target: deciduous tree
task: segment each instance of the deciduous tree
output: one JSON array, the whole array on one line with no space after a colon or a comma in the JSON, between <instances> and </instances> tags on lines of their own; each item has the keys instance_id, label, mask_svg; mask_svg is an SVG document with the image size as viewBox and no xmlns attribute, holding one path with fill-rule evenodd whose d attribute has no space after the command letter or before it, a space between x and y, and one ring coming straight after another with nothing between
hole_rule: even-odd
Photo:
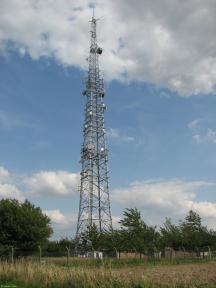
<instances>
[{"instance_id":1,"label":"deciduous tree","mask_svg":"<svg viewBox=\"0 0 216 288\"><path fill-rule=\"evenodd\" d=\"M48 239L51 235L53 231L50 225L50 220L48 216L42 213L42 210L38 207L35 206L28 201L22 203L17 200L5 199L0 200L0 244L5 245L10 245L23 250L28 250L37 249L38 245L43 246L46 244Z\"/></svg>"}]
</instances>

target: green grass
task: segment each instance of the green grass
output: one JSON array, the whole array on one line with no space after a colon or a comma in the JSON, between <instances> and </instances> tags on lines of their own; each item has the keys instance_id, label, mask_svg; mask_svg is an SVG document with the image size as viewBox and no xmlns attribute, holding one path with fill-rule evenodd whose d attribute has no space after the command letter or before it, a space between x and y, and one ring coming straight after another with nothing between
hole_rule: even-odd
<instances>
[{"instance_id":1,"label":"green grass","mask_svg":"<svg viewBox=\"0 0 216 288\"><path fill-rule=\"evenodd\" d=\"M68 265L66 259L63 261L55 261L54 263L58 266L78 268L82 267L87 268L98 268L102 267L106 268L115 269L128 267L141 266L145 266L149 267L161 265L183 265L199 263L201 264L203 263L207 263L212 260L206 258L206 259L191 258L191 259L184 258L180 259L166 259L156 260L150 259L146 260L140 259L123 259L119 260L115 259L106 259L102 260L98 259L82 259L70 258L69 263ZM47 261L51 263L52 259L50 262L48 257Z\"/></svg>"}]
</instances>

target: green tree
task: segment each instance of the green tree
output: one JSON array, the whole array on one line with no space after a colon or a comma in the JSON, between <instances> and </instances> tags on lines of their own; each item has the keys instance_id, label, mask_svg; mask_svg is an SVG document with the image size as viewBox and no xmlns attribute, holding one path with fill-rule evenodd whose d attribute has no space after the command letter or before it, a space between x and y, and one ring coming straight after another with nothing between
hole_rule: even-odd
<instances>
[{"instance_id":1,"label":"green tree","mask_svg":"<svg viewBox=\"0 0 216 288\"><path fill-rule=\"evenodd\" d=\"M100 240L101 246L100 246L102 250L112 254L110 255L113 255L113 251L117 257L118 255L118 253L125 250L124 247L125 243L124 242L124 232L116 229L116 230L102 232L100 236Z\"/></svg>"},{"instance_id":2,"label":"green tree","mask_svg":"<svg viewBox=\"0 0 216 288\"><path fill-rule=\"evenodd\" d=\"M167 247L171 247L174 249L178 249L183 246L182 234L181 230L179 226L173 224L169 218L166 218L165 223L164 221L163 227L160 228L161 238L161 245L163 248Z\"/></svg>"},{"instance_id":3,"label":"green tree","mask_svg":"<svg viewBox=\"0 0 216 288\"><path fill-rule=\"evenodd\" d=\"M81 252L93 251L100 250L101 248L101 241L102 233L100 232L99 231L95 223L92 223L94 224L90 227L87 227L87 230L82 233L78 249Z\"/></svg>"},{"instance_id":4,"label":"green tree","mask_svg":"<svg viewBox=\"0 0 216 288\"><path fill-rule=\"evenodd\" d=\"M155 227L149 227L142 219L140 211L139 212L137 208L129 208L131 209L126 209L123 213L124 218L119 222L121 227L122 235L122 236L124 240L124 244L123 246L125 250L134 250L139 253L143 253L147 251L153 251L157 240L158 234L155 229Z\"/></svg>"},{"instance_id":5,"label":"green tree","mask_svg":"<svg viewBox=\"0 0 216 288\"><path fill-rule=\"evenodd\" d=\"M53 231L50 225L50 220L48 216L42 213L41 209L38 207L36 207L27 200L22 203L17 200L5 199L0 200L0 244L5 245L11 245L15 247L21 249L26 250L37 249L38 245L43 246L47 244L47 240L51 235Z\"/></svg>"},{"instance_id":6,"label":"green tree","mask_svg":"<svg viewBox=\"0 0 216 288\"><path fill-rule=\"evenodd\" d=\"M180 228L182 233L183 243L184 247L189 250L198 250L210 245L210 234L206 227L202 226L202 223L201 218L198 213L197 213L193 211L191 209L183 222L180 222Z\"/></svg>"},{"instance_id":7,"label":"green tree","mask_svg":"<svg viewBox=\"0 0 216 288\"><path fill-rule=\"evenodd\" d=\"M51 256L51 255L56 256L65 255L69 249L71 253L74 253L75 247L75 239L74 239L63 238L58 241L54 240L48 242L46 249L47 253Z\"/></svg>"},{"instance_id":8,"label":"green tree","mask_svg":"<svg viewBox=\"0 0 216 288\"><path fill-rule=\"evenodd\" d=\"M215 251L216 249L216 231L215 231L211 229L212 230L208 231L208 236L206 240L207 241L207 245L205 246L209 246L212 250L213 251Z\"/></svg>"}]
</instances>

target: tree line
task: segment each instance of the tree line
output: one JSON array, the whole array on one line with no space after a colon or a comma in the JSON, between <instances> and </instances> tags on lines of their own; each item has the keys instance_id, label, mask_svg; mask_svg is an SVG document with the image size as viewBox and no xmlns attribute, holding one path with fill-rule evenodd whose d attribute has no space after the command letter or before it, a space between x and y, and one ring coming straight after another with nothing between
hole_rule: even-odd
<instances>
[{"instance_id":1,"label":"tree line","mask_svg":"<svg viewBox=\"0 0 216 288\"><path fill-rule=\"evenodd\" d=\"M53 232L50 218L42 212L41 208L34 205L28 201L23 202L13 199L2 199L0 202L0 255L4 253L11 247L25 251L36 250L40 247L48 253L58 254L65 253L66 249L70 249L73 253L76 247L80 254L91 251L104 251L113 252L132 251L138 253L148 254L163 250L168 247L176 250L193 251L206 251L207 249L216 250L216 231L207 228L203 223L199 214L193 211L189 211L185 218L177 223L173 223L171 219L166 218L161 227L147 225L141 215L141 212L136 208L128 208L123 211L122 219L119 222L119 228L112 231L99 232L96 225L92 225L82 234L78 244L75 238L71 239L66 238L58 241L51 241L49 239Z\"/></svg>"},{"instance_id":2,"label":"tree line","mask_svg":"<svg viewBox=\"0 0 216 288\"><path fill-rule=\"evenodd\" d=\"M140 211L136 208L131 208L129 209L125 209L123 213L123 217L119 222L119 229L109 232L99 233L96 226L94 225L86 232L82 236L82 241L80 241L80 251L88 251L90 247L94 250L106 250L127 251L131 251L139 253L151 253L163 250L168 247L175 250L192 251L205 251L209 249L216 250L216 231L209 229L202 224L202 220L198 213L193 211L189 211L184 220L180 220L178 224L172 223L171 219L167 218L161 227L151 226L147 225L143 219L142 219Z\"/></svg>"}]
</instances>

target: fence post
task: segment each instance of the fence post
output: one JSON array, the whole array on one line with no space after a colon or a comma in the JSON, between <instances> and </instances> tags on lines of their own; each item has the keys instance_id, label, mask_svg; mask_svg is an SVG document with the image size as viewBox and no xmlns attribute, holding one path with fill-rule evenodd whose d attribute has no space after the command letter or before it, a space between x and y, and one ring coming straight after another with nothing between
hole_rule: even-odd
<instances>
[{"instance_id":1,"label":"fence post","mask_svg":"<svg viewBox=\"0 0 216 288\"><path fill-rule=\"evenodd\" d=\"M68 247L66 247L67 253L67 265L69 265L69 261L70 253L70 248Z\"/></svg>"},{"instance_id":2,"label":"fence post","mask_svg":"<svg viewBox=\"0 0 216 288\"><path fill-rule=\"evenodd\" d=\"M173 258L173 248L171 246L170 251L170 264L172 262Z\"/></svg>"},{"instance_id":3,"label":"fence post","mask_svg":"<svg viewBox=\"0 0 216 288\"><path fill-rule=\"evenodd\" d=\"M11 250L11 262L13 265L14 261L14 247L12 245Z\"/></svg>"},{"instance_id":4,"label":"fence post","mask_svg":"<svg viewBox=\"0 0 216 288\"><path fill-rule=\"evenodd\" d=\"M42 250L40 245L38 246L39 252L39 262L41 263L42 254Z\"/></svg>"},{"instance_id":5,"label":"fence post","mask_svg":"<svg viewBox=\"0 0 216 288\"><path fill-rule=\"evenodd\" d=\"M209 258L210 261L212 257L212 254L210 246L208 246Z\"/></svg>"},{"instance_id":6,"label":"fence post","mask_svg":"<svg viewBox=\"0 0 216 288\"><path fill-rule=\"evenodd\" d=\"M200 251L199 247L197 247L197 251L198 259L200 260L201 259L200 255ZM204 254L203 255L204 257Z\"/></svg>"}]
</instances>

